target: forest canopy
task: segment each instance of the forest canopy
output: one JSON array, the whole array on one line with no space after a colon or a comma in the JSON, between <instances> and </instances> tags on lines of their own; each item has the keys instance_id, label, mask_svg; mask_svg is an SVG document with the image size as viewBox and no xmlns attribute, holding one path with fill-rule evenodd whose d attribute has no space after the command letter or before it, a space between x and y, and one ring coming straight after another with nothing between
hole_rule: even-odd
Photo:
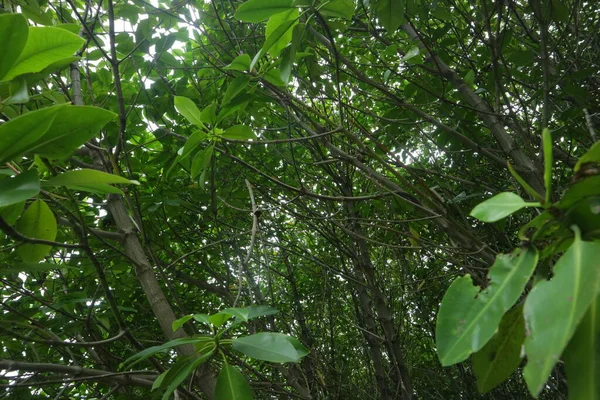
<instances>
[{"instance_id":1,"label":"forest canopy","mask_svg":"<svg viewBox=\"0 0 600 400\"><path fill-rule=\"evenodd\" d=\"M545 399L600 400L600 34L600 7L595 1L565 0L174 0L0 0L0 399L216 399Z\"/></svg>"}]
</instances>

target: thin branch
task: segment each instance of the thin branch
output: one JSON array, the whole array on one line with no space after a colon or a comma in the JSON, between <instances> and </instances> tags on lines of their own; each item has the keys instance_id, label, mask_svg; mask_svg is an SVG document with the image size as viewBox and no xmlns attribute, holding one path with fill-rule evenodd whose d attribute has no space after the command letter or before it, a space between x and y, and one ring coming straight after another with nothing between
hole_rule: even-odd
<instances>
[{"instance_id":1,"label":"thin branch","mask_svg":"<svg viewBox=\"0 0 600 400\"><path fill-rule=\"evenodd\" d=\"M258 229L258 217L259 211L256 204L252 187L251 183L245 178L245 182L248 189L252 207L252 211L253 223L251 233L251 239L246 256L242 263L240 265L238 269L238 292L232 307L236 307L239 300L242 292L243 280L243 271L247 269L248 264L251 257L256 240L256 237Z\"/></svg>"}]
</instances>

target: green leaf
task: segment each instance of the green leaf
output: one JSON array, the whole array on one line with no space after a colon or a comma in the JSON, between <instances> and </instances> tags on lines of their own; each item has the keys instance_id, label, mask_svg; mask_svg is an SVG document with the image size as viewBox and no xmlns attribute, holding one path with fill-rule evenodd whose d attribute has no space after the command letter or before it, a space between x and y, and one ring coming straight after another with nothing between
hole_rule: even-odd
<instances>
[{"instance_id":1,"label":"green leaf","mask_svg":"<svg viewBox=\"0 0 600 400\"><path fill-rule=\"evenodd\" d=\"M192 100L188 98L181 96L174 96L174 105L177 111L185 118L191 123L201 128L204 128L204 125L200 117L200 112L198 108Z\"/></svg>"},{"instance_id":2,"label":"green leaf","mask_svg":"<svg viewBox=\"0 0 600 400\"><path fill-rule=\"evenodd\" d=\"M65 172L54 177L49 180L41 183L43 187L48 187L65 186L76 190L106 193L107 186L115 190L109 190L109 193L123 192L107 184L134 184L139 185L139 182L127 179L120 176L99 171L90 169L82 169L78 170L73 170Z\"/></svg>"},{"instance_id":3,"label":"green leaf","mask_svg":"<svg viewBox=\"0 0 600 400\"><path fill-rule=\"evenodd\" d=\"M235 125L225 130L221 135L224 139L242 140L257 139L251 128L245 125Z\"/></svg>"},{"instance_id":4,"label":"green leaf","mask_svg":"<svg viewBox=\"0 0 600 400\"><path fill-rule=\"evenodd\" d=\"M518 306L506 313L500 323L498 331L487 344L472 357L472 363L474 374L477 380L477 388L480 393L486 393L510 377L519 365L521 361L521 349L525 336L525 325L522 311L523 307Z\"/></svg>"},{"instance_id":5,"label":"green leaf","mask_svg":"<svg viewBox=\"0 0 600 400\"><path fill-rule=\"evenodd\" d=\"M292 8L290 10L271 16L267 23L265 33L266 40L262 50L263 50L263 54L270 53L274 58L279 57L281 52L290 42L292 38L293 27L298 23L298 19L299 13L297 8Z\"/></svg>"},{"instance_id":6,"label":"green leaf","mask_svg":"<svg viewBox=\"0 0 600 400\"><path fill-rule=\"evenodd\" d=\"M18 203L10 205L11 206L0 207L0 216L10 225L14 225L15 223L22 213L25 206L25 201L23 201Z\"/></svg>"},{"instance_id":7,"label":"green leaf","mask_svg":"<svg viewBox=\"0 0 600 400\"><path fill-rule=\"evenodd\" d=\"M277 57L282 49L290 42L292 35L292 27L298 23L297 17L296 19L286 20L282 21L272 32L266 32L266 39L264 44L261 50L259 58L263 55L267 54L267 52L271 53L273 57ZM274 45L279 50L273 52L269 51L273 48ZM258 59L254 60L252 65L254 65Z\"/></svg>"},{"instance_id":8,"label":"green leaf","mask_svg":"<svg viewBox=\"0 0 600 400\"><path fill-rule=\"evenodd\" d=\"M182 161L188 157L197 147L200 143L208 139L208 135L204 132L200 130L193 132L187 140L182 150L178 161Z\"/></svg>"},{"instance_id":9,"label":"green leaf","mask_svg":"<svg viewBox=\"0 0 600 400\"><path fill-rule=\"evenodd\" d=\"M245 2L239 7L233 17L244 22L257 23L263 21L276 14L293 8L292 4L292 0L250 0Z\"/></svg>"},{"instance_id":10,"label":"green leaf","mask_svg":"<svg viewBox=\"0 0 600 400\"><path fill-rule=\"evenodd\" d=\"M481 349L490 339L494 335L505 312L512 307L522 293L533 272L538 260L538 252L533 246L528 249L518 249L510 255L499 255L490 270L489 276L491 283L486 289L482 290L478 287L473 285L469 275L456 279L450 286L443 299L438 313L436 329L436 342L439 358L443 366L453 365L466 359L471 354Z\"/></svg>"},{"instance_id":11,"label":"green leaf","mask_svg":"<svg viewBox=\"0 0 600 400\"><path fill-rule=\"evenodd\" d=\"M212 102L211 104L204 108L200 114L200 118L204 123L212 125L215 124L216 120L216 116L217 104L216 102Z\"/></svg>"},{"instance_id":12,"label":"green leaf","mask_svg":"<svg viewBox=\"0 0 600 400\"><path fill-rule=\"evenodd\" d=\"M323 6L319 8L319 12L323 15L327 16L345 18L343 19L351 20L354 13L355 4L353 0L331 0L326 2L325 2Z\"/></svg>"},{"instance_id":13,"label":"green leaf","mask_svg":"<svg viewBox=\"0 0 600 400\"><path fill-rule=\"evenodd\" d=\"M512 166L510 162L508 160L507 162L507 167L512 176L518 181L525 190L528 193L534 198L539 201L544 201L544 197L543 197L528 184L517 172Z\"/></svg>"},{"instance_id":14,"label":"green leaf","mask_svg":"<svg viewBox=\"0 0 600 400\"><path fill-rule=\"evenodd\" d=\"M278 313L278 310L272 307L264 305L253 305L245 308L248 310L248 320L264 316L273 315Z\"/></svg>"},{"instance_id":15,"label":"green leaf","mask_svg":"<svg viewBox=\"0 0 600 400\"><path fill-rule=\"evenodd\" d=\"M207 325L211 325L210 318L210 316L206 314L194 314L193 317L196 321L203 323Z\"/></svg>"},{"instance_id":16,"label":"green leaf","mask_svg":"<svg viewBox=\"0 0 600 400\"><path fill-rule=\"evenodd\" d=\"M569 400L600 400L600 296L597 296L588 309L563 354L568 382Z\"/></svg>"},{"instance_id":17,"label":"green leaf","mask_svg":"<svg viewBox=\"0 0 600 400\"><path fill-rule=\"evenodd\" d=\"M291 341L292 337L278 333L261 332L250 336L240 337L232 340L232 345L234 349L241 352L247 356L260 360L279 363L292 362L297 362L306 354L307 350L302 346L300 352Z\"/></svg>"},{"instance_id":18,"label":"green leaf","mask_svg":"<svg viewBox=\"0 0 600 400\"><path fill-rule=\"evenodd\" d=\"M225 93L221 102L221 108L228 104L231 100L241 92L245 90L248 85L250 78L246 75L240 75L231 82L228 87Z\"/></svg>"},{"instance_id":19,"label":"green leaf","mask_svg":"<svg viewBox=\"0 0 600 400\"><path fill-rule=\"evenodd\" d=\"M0 125L0 163L5 163L28 151L35 146L35 144L48 130L52 124L59 110L68 105L58 105L27 113L12 119Z\"/></svg>"},{"instance_id":20,"label":"green leaf","mask_svg":"<svg viewBox=\"0 0 600 400\"><path fill-rule=\"evenodd\" d=\"M234 367L227 364L224 364L218 377L215 389L215 393L214 396L215 400L252 400L254 397L253 393L248 383L242 374Z\"/></svg>"},{"instance_id":21,"label":"green leaf","mask_svg":"<svg viewBox=\"0 0 600 400\"><path fill-rule=\"evenodd\" d=\"M20 75L31 73L39 72L52 65L64 59L72 57L74 53L78 51L85 42L83 38L66 30L54 27L29 27L29 32L25 46L19 57L2 79L2 81L10 80Z\"/></svg>"},{"instance_id":22,"label":"green leaf","mask_svg":"<svg viewBox=\"0 0 600 400\"><path fill-rule=\"evenodd\" d=\"M596 298L600 290L600 271L598 257L600 253L600 243L582 241L579 229L575 228L575 238L571 246L562 256L555 265L553 278L549 281L541 281L533 287L525 302L524 311L525 318L528 329L528 336L525 341L525 351L529 361L522 372L530 392L535 396L538 396L555 365L590 305Z\"/></svg>"},{"instance_id":23,"label":"green leaf","mask_svg":"<svg viewBox=\"0 0 600 400\"><path fill-rule=\"evenodd\" d=\"M0 53L3 57L0 57L0 82L17 60L22 52L26 44L28 36L28 26L25 18L19 14L4 14L0 16Z\"/></svg>"},{"instance_id":24,"label":"green leaf","mask_svg":"<svg viewBox=\"0 0 600 400\"><path fill-rule=\"evenodd\" d=\"M172 326L173 333L174 332L178 330L178 329L188 321L192 319L193 319L194 316L192 315L188 315L173 321Z\"/></svg>"},{"instance_id":25,"label":"green leaf","mask_svg":"<svg viewBox=\"0 0 600 400\"><path fill-rule=\"evenodd\" d=\"M161 380L160 387L166 386L161 400L168 400L176 389L182 384L185 379L193 373L196 368L210 357L214 351L214 346L210 351L204 354L200 357L180 357L177 361L167 372L164 378Z\"/></svg>"},{"instance_id":26,"label":"green leaf","mask_svg":"<svg viewBox=\"0 0 600 400\"><path fill-rule=\"evenodd\" d=\"M153 346L137 353L127 359L123 362L123 366L128 368L132 367L138 363L158 353L162 353L166 352L172 348L182 345L191 344L202 343L206 342L206 338L178 338L180 339L175 339L161 345Z\"/></svg>"},{"instance_id":27,"label":"green leaf","mask_svg":"<svg viewBox=\"0 0 600 400\"><path fill-rule=\"evenodd\" d=\"M290 46L284 54L282 60L280 67L280 72L281 78L284 83L288 83L291 72L295 59L296 54L299 47L304 34L306 24L300 23L295 25L292 32L292 41Z\"/></svg>"},{"instance_id":28,"label":"green leaf","mask_svg":"<svg viewBox=\"0 0 600 400\"><path fill-rule=\"evenodd\" d=\"M194 157L192 161L191 169L190 173L192 179L194 179L209 167L213 152L214 148L214 144L209 146L204 150L199 151Z\"/></svg>"},{"instance_id":29,"label":"green leaf","mask_svg":"<svg viewBox=\"0 0 600 400\"><path fill-rule=\"evenodd\" d=\"M581 168L581 165L590 162L600 163L600 141L597 141L578 161L573 170L576 172Z\"/></svg>"},{"instance_id":30,"label":"green leaf","mask_svg":"<svg viewBox=\"0 0 600 400\"><path fill-rule=\"evenodd\" d=\"M26 152L31 152L43 157L51 159L64 159L71 155L71 153L90 139L99 134L101 129L110 121L116 117L115 113L96 107L66 105L68 106L60 106L54 119L49 129L28 148Z\"/></svg>"},{"instance_id":31,"label":"green leaf","mask_svg":"<svg viewBox=\"0 0 600 400\"><path fill-rule=\"evenodd\" d=\"M403 61L407 61L419 55L420 54L420 50L419 47L415 46L413 46L402 58L401 60Z\"/></svg>"},{"instance_id":32,"label":"green leaf","mask_svg":"<svg viewBox=\"0 0 600 400\"><path fill-rule=\"evenodd\" d=\"M16 227L17 231L29 238L40 239L54 241L57 234L57 225L56 220L52 212L46 203L42 200L37 200L28 207L19 220ZM25 263L35 263L41 260L50 253L51 246L47 245L33 244L23 244L17 248L17 253Z\"/></svg>"},{"instance_id":33,"label":"green leaf","mask_svg":"<svg viewBox=\"0 0 600 400\"><path fill-rule=\"evenodd\" d=\"M405 20L404 16L405 6L404 0L378 0L374 5L376 15L382 25L390 34L395 32Z\"/></svg>"},{"instance_id":34,"label":"green leaf","mask_svg":"<svg viewBox=\"0 0 600 400\"><path fill-rule=\"evenodd\" d=\"M27 272L25 273L38 272L43 272L59 270L65 269L80 270L80 268L71 266L66 264L44 263L19 263L12 267L4 268L0 268L0 274L6 275L14 273Z\"/></svg>"},{"instance_id":35,"label":"green leaf","mask_svg":"<svg viewBox=\"0 0 600 400\"><path fill-rule=\"evenodd\" d=\"M219 312L219 313L214 314L209 317L209 320L211 324L218 328L222 326L225 322L231 318L232 316L231 314Z\"/></svg>"},{"instance_id":36,"label":"green leaf","mask_svg":"<svg viewBox=\"0 0 600 400\"><path fill-rule=\"evenodd\" d=\"M10 178L6 178L0 179L0 208L22 202L37 195L40 190L40 184L37 171L33 170L30 170Z\"/></svg>"},{"instance_id":37,"label":"green leaf","mask_svg":"<svg viewBox=\"0 0 600 400\"><path fill-rule=\"evenodd\" d=\"M484 222L494 222L506 217L523 208L534 206L539 206L539 203L529 203L524 201L521 197L514 193L510 192L504 192L486 200L478 205L471 211L470 215Z\"/></svg>"},{"instance_id":38,"label":"green leaf","mask_svg":"<svg viewBox=\"0 0 600 400\"><path fill-rule=\"evenodd\" d=\"M251 60L249 55L247 54L243 54L241 55L236 57L230 64L223 68L226 70L233 70L245 72L248 72L250 69Z\"/></svg>"}]
</instances>

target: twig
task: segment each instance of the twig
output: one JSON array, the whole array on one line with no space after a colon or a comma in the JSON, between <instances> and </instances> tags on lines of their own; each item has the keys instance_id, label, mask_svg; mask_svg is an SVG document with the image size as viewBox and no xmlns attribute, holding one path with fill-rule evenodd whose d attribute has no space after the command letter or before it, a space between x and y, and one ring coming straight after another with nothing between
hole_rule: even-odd
<instances>
[{"instance_id":1,"label":"twig","mask_svg":"<svg viewBox=\"0 0 600 400\"><path fill-rule=\"evenodd\" d=\"M258 229L258 209L255 200L253 192L251 183L245 178L245 182L248 189L252 207L252 211L253 223L251 233L251 239L246 256L242 263L240 265L238 269L238 292L232 307L236 307L242 292L243 282L243 272L247 267L249 261L251 257L252 253L256 240L256 236Z\"/></svg>"}]
</instances>

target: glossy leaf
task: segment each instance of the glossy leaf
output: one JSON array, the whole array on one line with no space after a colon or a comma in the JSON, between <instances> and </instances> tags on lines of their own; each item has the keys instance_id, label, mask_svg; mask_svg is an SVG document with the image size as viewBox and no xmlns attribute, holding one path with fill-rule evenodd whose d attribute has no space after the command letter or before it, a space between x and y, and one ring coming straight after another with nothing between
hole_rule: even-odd
<instances>
[{"instance_id":1,"label":"glossy leaf","mask_svg":"<svg viewBox=\"0 0 600 400\"><path fill-rule=\"evenodd\" d=\"M248 320L260 317L265 316L273 315L278 313L278 310L272 307L264 305L253 305L245 308L248 310Z\"/></svg>"},{"instance_id":2,"label":"glossy leaf","mask_svg":"<svg viewBox=\"0 0 600 400\"><path fill-rule=\"evenodd\" d=\"M590 162L600 163L600 141L595 142L591 148L579 159L574 168L575 172L579 171L579 170L583 164Z\"/></svg>"},{"instance_id":3,"label":"glossy leaf","mask_svg":"<svg viewBox=\"0 0 600 400\"><path fill-rule=\"evenodd\" d=\"M597 296L590 306L576 330L563 354L569 387L569 400L600 400L600 296Z\"/></svg>"},{"instance_id":4,"label":"glossy leaf","mask_svg":"<svg viewBox=\"0 0 600 400\"><path fill-rule=\"evenodd\" d=\"M46 203L42 200L37 200L28 207L19 220L16 227L17 231L29 238L40 239L51 241L55 240L57 233L57 224L54 215ZM25 263L34 263L43 259L51 252L51 245L33 244L23 244L17 248L17 253Z\"/></svg>"},{"instance_id":5,"label":"glossy leaf","mask_svg":"<svg viewBox=\"0 0 600 400\"><path fill-rule=\"evenodd\" d=\"M0 57L0 82L18 59L26 44L28 35L28 27L26 19L22 15L16 14L4 14L0 16L0 53L3 57Z\"/></svg>"},{"instance_id":6,"label":"glossy leaf","mask_svg":"<svg viewBox=\"0 0 600 400\"><path fill-rule=\"evenodd\" d=\"M245 125L236 125L229 128L224 131L221 136L226 139L243 140L255 139L256 137L251 128Z\"/></svg>"},{"instance_id":7,"label":"glossy leaf","mask_svg":"<svg viewBox=\"0 0 600 400\"><path fill-rule=\"evenodd\" d=\"M299 13L297 8L292 8L290 10L271 16L267 23L265 33L266 40L263 49L263 54L268 52L273 57L278 57L283 49L289 44L292 39L293 28L298 22Z\"/></svg>"},{"instance_id":8,"label":"glossy leaf","mask_svg":"<svg viewBox=\"0 0 600 400\"><path fill-rule=\"evenodd\" d=\"M204 150L200 150L194 157L192 161L191 170L191 178L194 179L200 174L208 168L210 164L214 148L214 145L210 145Z\"/></svg>"},{"instance_id":9,"label":"glossy leaf","mask_svg":"<svg viewBox=\"0 0 600 400\"><path fill-rule=\"evenodd\" d=\"M533 272L538 260L538 252L534 247L527 249L519 249L510 255L499 255L490 270L490 285L483 290L473 284L469 275L456 279L450 286L443 299L438 313L436 329L436 342L439 358L443 366L447 366L463 361L471 354L481 349L491 338L495 333L503 316L514 304L522 293Z\"/></svg>"},{"instance_id":10,"label":"glossy leaf","mask_svg":"<svg viewBox=\"0 0 600 400\"><path fill-rule=\"evenodd\" d=\"M233 340L232 345L234 349L241 352L247 356L260 360L279 363L292 362L298 362L305 354L306 349L302 346L299 351L291 341L291 337L283 334L275 333L262 332L250 336L240 337Z\"/></svg>"},{"instance_id":11,"label":"glossy leaf","mask_svg":"<svg viewBox=\"0 0 600 400\"><path fill-rule=\"evenodd\" d=\"M377 0L374 4L376 14L381 25L386 29L388 33L394 33L399 28L401 24L405 22L404 12L405 10L405 4L404 0Z\"/></svg>"},{"instance_id":12,"label":"glossy leaf","mask_svg":"<svg viewBox=\"0 0 600 400\"><path fill-rule=\"evenodd\" d=\"M225 364L222 368L217 379L214 396L215 400L251 400L254 398L253 393L248 383L242 374L235 367Z\"/></svg>"},{"instance_id":13,"label":"glossy leaf","mask_svg":"<svg viewBox=\"0 0 600 400\"><path fill-rule=\"evenodd\" d=\"M15 177L9 178L8 177L0 179L0 207L3 207L19 203L37 195L40 190L40 184L37 171L33 170L30 170L17 175Z\"/></svg>"},{"instance_id":14,"label":"glossy leaf","mask_svg":"<svg viewBox=\"0 0 600 400\"><path fill-rule=\"evenodd\" d=\"M239 6L234 16L238 20L245 22L257 23L266 20L273 15L286 11L292 8L292 0L249 0Z\"/></svg>"},{"instance_id":15,"label":"glossy leaf","mask_svg":"<svg viewBox=\"0 0 600 400\"><path fill-rule=\"evenodd\" d=\"M4 163L11 160L24 153L30 151L48 130L52 124L58 112L61 108L66 107L64 104L27 113L12 119L0 125L0 162Z\"/></svg>"},{"instance_id":16,"label":"glossy leaf","mask_svg":"<svg viewBox=\"0 0 600 400\"><path fill-rule=\"evenodd\" d=\"M238 56L228 65L223 69L229 70L233 70L245 72L249 71L250 69L251 60L249 55L247 54L243 54L239 56Z\"/></svg>"},{"instance_id":17,"label":"glossy leaf","mask_svg":"<svg viewBox=\"0 0 600 400\"><path fill-rule=\"evenodd\" d=\"M474 374L477 380L477 388L480 393L486 393L503 382L511 376L521 362L521 350L523 342L525 338L525 325L523 315L523 306L518 306L505 314L500 323L498 331L492 338L483 348L473 355L472 362Z\"/></svg>"},{"instance_id":18,"label":"glossy leaf","mask_svg":"<svg viewBox=\"0 0 600 400\"><path fill-rule=\"evenodd\" d=\"M0 207L0 216L10 225L14 225L17 220L23 212L25 205L25 201L24 201L3 207Z\"/></svg>"},{"instance_id":19,"label":"glossy leaf","mask_svg":"<svg viewBox=\"0 0 600 400\"><path fill-rule=\"evenodd\" d=\"M324 15L327 16L343 18L348 20L352 19L354 13L355 3L351 0L331 0L324 3L322 7L319 8L319 12Z\"/></svg>"},{"instance_id":20,"label":"glossy leaf","mask_svg":"<svg viewBox=\"0 0 600 400\"><path fill-rule=\"evenodd\" d=\"M159 383L159 387L164 388L165 392L163 393L162 400L168 400L176 389L184 382L184 380L190 376L200 364L204 363L212 354L214 350L214 346L213 349L199 357L180 357L177 361L166 373L164 377Z\"/></svg>"},{"instance_id":21,"label":"glossy leaf","mask_svg":"<svg viewBox=\"0 0 600 400\"><path fill-rule=\"evenodd\" d=\"M525 341L525 350L528 360L523 372L525 380L531 393L536 396L540 393L554 366L558 360L590 305L596 298L600 290L600 260L598 256L600 252L600 242L586 242L582 240L578 229L576 228L575 239L572 245L562 256L555 265L553 278L549 281L542 281L535 285L527 297L524 308L524 313L528 331L528 335Z\"/></svg>"},{"instance_id":22,"label":"glossy leaf","mask_svg":"<svg viewBox=\"0 0 600 400\"><path fill-rule=\"evenodd\" d=\"M194 317L193 315L188 315L181 318L175 320L172 324L172 328L173 332L177 331L183 325Z\"/></svg>"},{"instance_id":23,"label":"glossy leaf","mask_svg":"<svg viewBox=\"0 0 600 400\"><path fill-rule=\"evenodd\" d=\"M77 35L66 30L54 27L30 27L26 43L19 57L6 74L1 80L3 81L10 80L20 75L31 73L39 72L52 65L64 59L68 59L81 48L85 40Z\"/></svg>"},{"instance_id":24,"label":"glossy leaf","mask_svg":"<svg viewBox=\"0 0 600 400\"><path fill-rule=\"evenodd\" d=\"M504 192L490 198L479 204L471 211L470 215L484 222L494 222L504 218L523 208L530 206L539 206L539 203L529 203L524 201L521 197L514 193L510 192Z\"/></svg>"},{"instance_id":25,"label":"glossy leaf","mask_svg":"<svg viewBox=\"0 0 600 400\"><path fill-rule=\"evenodd\" d=\"M223 96L221 103L221 107L223 107L229 103L233 98L246 89L250 80L247 75L240 75L233 80L229 85Z\"/></svg>"},{"instance_id":26,"label":"glossy leaf","mask_svg":"<svg viewBox=\"0 0 600 400\"><path fill-rule=\"evenodd\" d=\"M290 47L286 50L283 56L280 68L280 72L281 78L284 83L288 83L289 79L295 59L297 51L303 38L306 25L303 23L299 23L295 25L292 31L292 39Z\"/></svg>"},{"instance_id":27,"label":"glossy leaf","mask_svg":"<svg viewBox=\"0 0 600 400\"><path fill-rule=\"evenodd\" d=\"M91 191L96 192L102 188L101 184L135 184L139 185L139 182L127 179L118 175L110 174L101 171L89 169L81 169L77 170L73 170L62 173L42 183L42 187L49 187L64 186L80 190L84 190L89 185Z\"/></svg>"},{"instance_id":28,"label":"glossy leaf","mask_svg":"<svg viewBox=\"0 0 600 400\"><path fill-rule=\"evenodd\" d=\"M204 342L207 340L204 338L178 338L180 339L175 339L161 345L154 346L150 347L131 356L124 361L123 365L129 368L146 359L158 353L163 353L175 347L182 345L199 343L200 342Z\"/></svg>"},{"instance_id":29,"label":"glossy leaf","mask_svg":"<svg viewBox=\"0 0 600 400\"><path fill-rule=\"evenodd\" d=\"M48 130L27 149L27 151L49 159L63 159L71 155L72 152L81 146L93 137L99 134L101 129L110 121L117 117L114 113L97 107L81 106L61 106L57 111L57 113Z\"/></svg>"},{"instance_id":30,"label":"glossy leaf","mask_svg":"<svg viewBox=\"0 0 600 400\"><path fill-rule=\"evenodd\" d=\"M174 96L174 103L175 107L179 114L183 116L191 123L201 128L204 128L204 125L200 117L200 111L196 105L191 99L181 96Z\"/></svg>"},{"instance_id":31,"label":"glossy leaf","mask_svg":"<svg viewBox=\"0 0 600 400\"><path fill-rule=\"evenodd\" d=\"M297 10L296 12L286 13L292 16L296 15L296 17L292 19L286 19L276 24L271 24L271 26L275 26L272 31L267 30L265 42L261 50L261 56L271 52L272 57L277 57L281 51L290 41L292 37L293 27L298 23L297 16ZM272 17L279 19L279 15ZM256 64L255 60L252 64ZM275 50L271 50L274 48L275 46Z\"/></svg>"}]
</instances>

